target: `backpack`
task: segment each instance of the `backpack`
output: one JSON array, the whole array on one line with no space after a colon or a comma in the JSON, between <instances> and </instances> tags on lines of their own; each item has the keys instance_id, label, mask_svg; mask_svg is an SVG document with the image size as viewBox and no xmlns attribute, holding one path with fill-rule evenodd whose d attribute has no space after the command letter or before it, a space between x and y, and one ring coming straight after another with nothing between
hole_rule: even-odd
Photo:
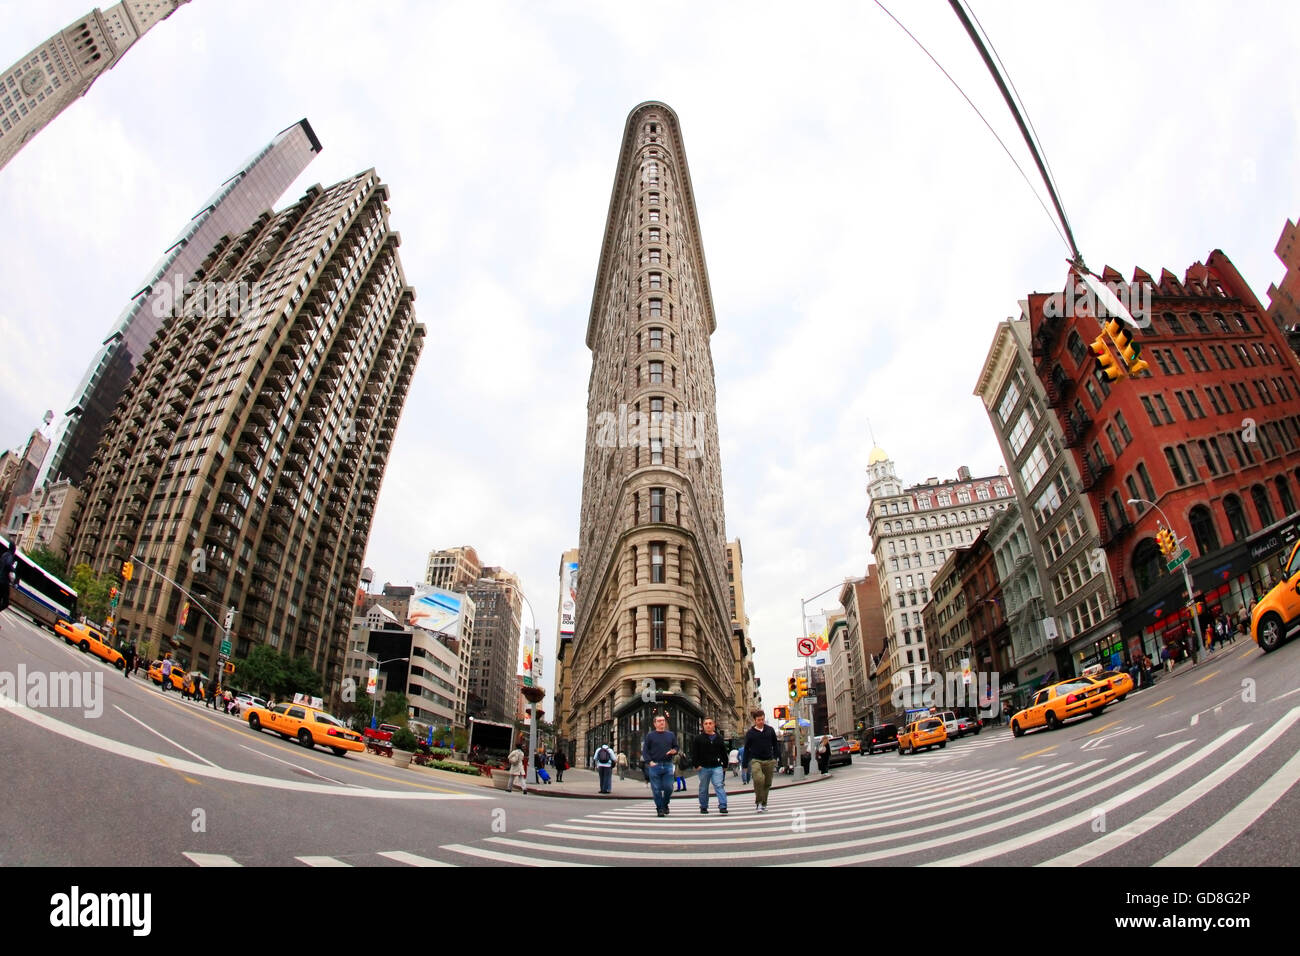
<instances>
[{"instance_id":1,"label":"backpack","mask_svg":"<svg viewBox=\"0 0 1300 956\"><path fill-rule=\"evenodd\" d=\"M612 753L607 745L603 745L598 749L596 757L598 766L608 763L613 764L613 758Z\"/></svg>"}]
</instances>

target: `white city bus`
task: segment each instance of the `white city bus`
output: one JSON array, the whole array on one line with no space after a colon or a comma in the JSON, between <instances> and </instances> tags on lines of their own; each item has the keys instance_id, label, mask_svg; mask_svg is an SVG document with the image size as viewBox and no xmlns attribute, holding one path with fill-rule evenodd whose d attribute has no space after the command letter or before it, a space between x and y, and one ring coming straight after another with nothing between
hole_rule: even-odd
<instances>
[{"instance_id":1,"label":"white city bus","mask_svg":"<svg viewBox=\"0 0 1300 956\"><path fill-rule=\"evenodd\" d=\"M77 620L77 593L67 584L47 572L21 551L16 551L17 561L15 567L16 580L10 584L10 604L21 610L39 624L52 629L59 618L72 622ZM0 549L8 549L9 541L0 535Z\"/></svg>"}]
</instances>

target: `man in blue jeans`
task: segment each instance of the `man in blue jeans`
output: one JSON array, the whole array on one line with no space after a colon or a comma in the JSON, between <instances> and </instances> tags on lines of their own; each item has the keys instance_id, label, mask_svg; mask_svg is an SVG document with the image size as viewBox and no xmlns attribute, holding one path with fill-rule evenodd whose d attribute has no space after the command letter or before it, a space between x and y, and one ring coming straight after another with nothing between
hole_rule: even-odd
<instances>
[{"instance_id":1,"label":"man in blue jeans","mask_svg":"<svg viewBox=\"0 0 1300 956\"><path fill-rule=\"evenodd\" d=\"M727 795L725 789L725 773L728 761L728 751L725 741L717 734L715 720L707 717L703 722L703 733L695 738L693 745L693 765L698 770L700 813L708 814L709 788L711 784L717 796L719 812L727 815Z\"/></svg>"},{"instance_id":2,"label":"man in blue jeans","mask_svg":"<svg viewBox=\"0 0 1300 956\"><path fill-rule=\"evenodd\" d=\"M642 760L648 771L651 790L659 817L667 817L675 780L674 758L678 752L678 743L675 733L667 730L667 719L663 714L654 717L654 729L644 736L642 750Z\"/></svg>"}]
</instances>

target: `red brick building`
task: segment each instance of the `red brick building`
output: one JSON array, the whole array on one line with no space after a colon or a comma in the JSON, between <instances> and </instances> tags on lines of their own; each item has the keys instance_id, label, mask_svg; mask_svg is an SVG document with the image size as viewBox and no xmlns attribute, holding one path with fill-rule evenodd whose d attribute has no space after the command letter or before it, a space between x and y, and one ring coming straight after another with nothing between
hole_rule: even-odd
<instances>
[{"instance_id":1,"label":"red brick building","mask_svg":"<svg viewBox=\"0 0 1300 956\"><path fill-rule=\"evenodd\" d=\"M1126 660L1140 649L1156 659L1163 644L1173 645L1191 631L1182 571L1168 572L1155 540L1160 513L1146 504L1129 505L1129 499L1146 499L1156 503L1189 550L1193 586L1208 613L1233 612L1276 576L1276 555L1295 534L1296 501L1300 491L1300 366L1282 334L1229 259L1216 249L1206 262L1190 266L1182 280L1166 269L1156 281L1141 269L1134 272L1128 301L1145 305L1149 323L1134 335L1151 373L1109 382L1088 347L1099 336L1099 322L1083 308L1060 308L1062 298L1033 293L1028 302L1036 369L1065 433L1066 453L1073 455L1097 520L1114 591L1121 641L1100 638L1089 655L1076 649L1078 665L1117 654ZM1125 291L1122 276L1107 267L1101 278Z\"/></svg>"},{"instance_id":2,"label":"red brick building","mask_svg":"<svg viewBox=\"0 0 1300 956\"><path fill-rule=\"evenodd\" d=\"M1013 673L1010 650L1010 631L1005 617L1000 578L986 528L958 560L958 571L965 600L966 616L969 623L971 644L970 667L972 671Z\"/></svg>"}]
</instances>

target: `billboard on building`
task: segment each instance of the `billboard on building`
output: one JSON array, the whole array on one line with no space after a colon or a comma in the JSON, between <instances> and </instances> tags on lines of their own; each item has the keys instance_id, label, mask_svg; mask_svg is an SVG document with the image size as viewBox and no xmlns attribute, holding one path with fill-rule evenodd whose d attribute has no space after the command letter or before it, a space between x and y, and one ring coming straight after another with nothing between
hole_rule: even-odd
<instances>
[{"instance_id":1,"label":"billboard on building","mask_svg":"<svg viewBox=\"0 0 1300 956\"><path fill-rule=\"evenodd\" d=\"M409 625L457 639L461 638L461 624L463 609L463 595L440 588L420 584L415 589L408 606L408 621Z\"/></svg>"},{"instance_id":2,"label":"billboard on building","mask_svg":"<svg viewBox=\"0 0 1300 956\"><path fill-rule=\"evenodd\" d=\"M561 617L560 634L573 635L576 629L576 591L579 562L567 562L564 566L562 585Z\"/></svg>"}]
</instances>

